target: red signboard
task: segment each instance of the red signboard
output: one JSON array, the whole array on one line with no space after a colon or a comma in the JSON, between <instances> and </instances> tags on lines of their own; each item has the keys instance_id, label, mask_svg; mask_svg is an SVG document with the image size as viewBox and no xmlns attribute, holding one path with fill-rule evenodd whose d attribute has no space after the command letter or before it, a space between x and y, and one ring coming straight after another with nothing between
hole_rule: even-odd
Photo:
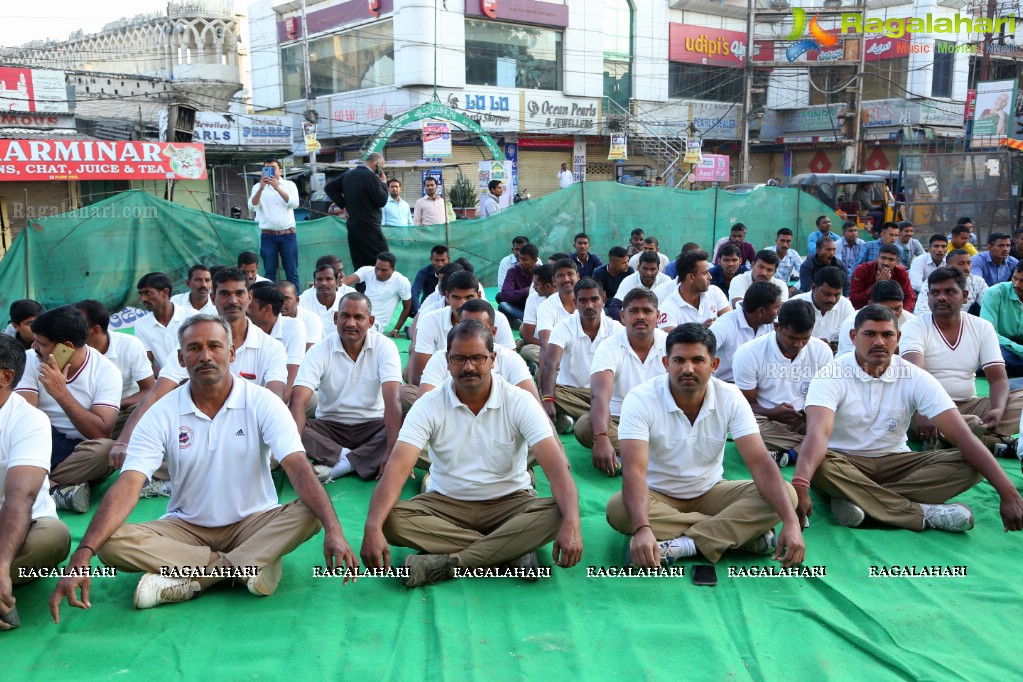
<instances>
[{"instance_id":1,"label":"red signboard","mask_svg":"<svg viewBox=\"0 0 1023 682\"><path fill-rule=\"evenodd\" d=\"M109 180L190 180L207 178L203 144L197 143L123 142L88 140L0 140L0 181Z\"/></svg>"},{"instance_id":2,"label":"red signboard","mask_svg":"<svg viewBox=\"0 0 1023 682\"><path fill-rule=\"evenodd\" d=\"M677 62L738 67L744 63L746 52L746 34L742 32L675 23L669 23L669 60ZM774 45L772 41L756 41L754 47L753 61L772 61L774 57Z\"/></svg>"},{"instance_id":3,"label":"red signboard","mask_svg":"<svg viewBox=\"0 0 1023 682\"><path fill-rule=\"evenodd\" d=\"M485 15L491 18L497 18L498 6L498 0L481 0L481 9Z\"/></svg>"},{"instance_id":4,"label":"red signboard","mask_svg":"<svg viewBox=\"0 0 1023 682\"><path fill-rule=\"evenodd\" d=\"M832 166L831 162L827 155L824 151L818 151L814 156L808 166L811 171L815 173L826 173Z\"/></svg>"},{"instance_id":5,"label":"red signboard","mask_svg":"<svg viewBox=\"0 0 1023 682\"><path fill-rule=\"evenodd\" d=\"M903 37L898 39L884 36L873 37L866 40L866 61L874 61L908 56L915 49L908 33ZM819 52L815 51L808 52L806 56L808 61L820 61L839 60L844 58L844 50L841 42L836 48Z\"/></svg>"},{"instance_id":6,"label":"red signboard","mask_svg":"<svg viewBox=\"0 0 1023 682\"><path fill-rule=\"evenodd\" d=\"M572 149L574 146L574 137L542 136L519 135L518 144L520 149L559 148L565 148Z\"/></svg>"}]
</instances>

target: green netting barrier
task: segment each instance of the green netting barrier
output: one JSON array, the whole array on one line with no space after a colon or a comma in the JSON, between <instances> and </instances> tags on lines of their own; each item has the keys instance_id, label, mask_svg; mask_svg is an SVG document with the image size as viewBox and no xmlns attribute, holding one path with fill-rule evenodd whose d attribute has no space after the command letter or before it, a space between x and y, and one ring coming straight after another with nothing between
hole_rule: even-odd
<instances>
[{"instance_id":1,"label":"green netting barrier","mask_svg":"<svg viewBox=\"0 0 1023 682\"><path fill-rule=\"evenodd\" d=\"M398 258L398 270L410 277L427 262L430 246L448 243L453 259L464 255L474 264L484 285L494 286L499 261L509 252L513 236L526 234L544 254L570 250L575 233L584 231L590 235L593 251L603 258L611 246L627 244L630 232L637 227L658 238L663 252L673 257L688 240L709 249L737 221L748 226L747 240L758 246L772 245L777 228L788 227L795 232L794 247L799 251L819 214L834 214L816 199L798 190L766 187L747 194L732 194L718 190L688 191L665 188L637 188L610 182L580 183L546 196L512 206L494 217L426 227L384 228L391 248ZM177 291L183 290L188 268L194 264L233 264L239 251L259 251L259 230L254 222L232 219L173 204L141 191L128 191L77 211L31 222L0 262L0 310L6 310L13 299L32 297L48 307L95 297L113 311L138 302L135 285L146 272L161 271L169 275ZM329 217L298 224L300 280L310 282L316 257L330 253L340 256L350 271L345 220Z\"/></svg>"}]
</instances>

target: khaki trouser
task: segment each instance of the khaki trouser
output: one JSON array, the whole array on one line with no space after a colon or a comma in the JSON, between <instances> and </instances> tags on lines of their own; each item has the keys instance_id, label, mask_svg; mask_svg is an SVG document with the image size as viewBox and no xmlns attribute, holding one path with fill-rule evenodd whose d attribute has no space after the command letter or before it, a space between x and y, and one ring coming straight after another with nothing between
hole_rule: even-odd
<instances>
[{"instance_id":1,"label":"khaki trouser","mask_svg":"<svg viewBox=\"0 0 1023 682\"><path fill-rule=\"evenodd\" d=\"M574 427L574 434L578 442L584 447L592 450L594 442L594 432L592 423L588 413L577 420ZM618 435L619 417L611 417L607 431L613 448L616 454L621 453Z\"/></svg>"},{"instance_id":2,"label":"khaki trouser","mask_svg":"<svg viewBox=\"0 0 1023 682\"><path fill-rule=\"evenodd\" d=\"M994 435L1006 439L1019 431L1021 412L1023 408L1023 391L1011 391L1006 402L1006 407L1001 420L994 430ZM981 426L980 419L991 407L991 400L986 397L979 397L969 400L956 402L957 408L972 431L980 435L986 433L986 428Z\"/></svg>"},{"instance_id":3,"label":"khaki trouser","mask_svg":"<svg viewBox=\"0 0 1023 682\"><path fill-rule=\"evenodd\" d=\"M52 487L60 487L82 483L97 483L108 477L115 470L110 466L109 453L114 443L113 439L91 439L83 441L76 446L71 454L52 471L49 476Z\"/></svg>"},{"instance_id":4,"label":"khaki trouser","mask_svg":"<svg viewBox=\"0 0 1023 682\"><path fill-rule=\"evenodd\" d=\"M775 527L780 521L778 514L757 488L753 481L720 481L704 494L693 499L678 499L650 490L648 505L648 522L658 542L668 540L684 535L693 540L700 552L712 563L716 563L726 550L734 549ZM613 495L606 506L607 521L613 528L626 535L632 535L634 530L621 493ZM785 486L794 509L797 499L794 489L786 481Z\"/></svg>"},{"instance_id":5,"label":"khaki trouser","mask_svg":"<svg viewBox=\"0 0 1023 682\"><path fill-rule=\"evenodd\" d=\"M36 578L18 576L19 568L54 568L68 557L71 540L68 527L59 519L51 517L42 517L31 522L27 537L15 556L10 569L10 579L14 585L28 583Z\"/></svg>"},{"instance_id":6,"label":"khaki trouser","mask_svg":"<svg viewBox=\"0 0 1023 682\"><path fill-rule=\"evenodd\" d=\"M535 344L525 344L519 351L520 356L527 362L531 362L535 365L539 365L540 355L540 346Z\"/></svg>"},{"instance_id":7,"label":"khaki trouser","mask_svg":"<svg viewBox=\"0 0 1023 682\"><path fill-rule=\"evenodd\" d=\"M771 420L762 415L756 415L756 419L763 441L769 450L794 450L798 453L805 437L806 423L805 418L795 425L790 425Z\"/></svg>"},{"instance_id":8,"label":"khaki trouser","mask_svg":"<svg viewBox=\"0 0 1023 682\"><path fill-rule=\"evenodd\" d=\"M137 405L137 404L120 410L118 415L112 435L114 440L118 439L126 423L133 413Z\"/></svg>"},{"instance_id":9,"label":"khaki trouser","mask_svg":"<svg viewBox=\"0 0 1023 682\"><path fill-rule=\"evenodd\" d=\"M879 457L853 456L831 450L827 451L812 480L813 486L830 496L850 501L861 508L868 517L885 524L917 531L923 530L924 514L919 504L941 504L974 486L983 477L965 461L958 450L945 449L919 452L896 453Z\"/></svg>"},{"instance_id":10,"label":"khaki trouser","mask_svg":"<svg viewBox=\"0 0 1023 682\"><path fill-rule=\"evenodd\" d=\"M240 521L223 527L209 528L170 518L137 524L123 524L99 549L99 557L105 565L116 567L119 571L157 573L162 569L208 566L211 552L220 552L223 558L214 565L227 565L237 567L255 567L259 570L292 551L318 532L321 526L315 514L299 499L281 506L248 516ZM226 578L208 577L198 579L200 589L204 590Z\"/></svg>"},{"instance_id":11,"label":"khaki trouser","mask_svg":"<svg viewBox=\"0 0 1023 682\"><path fill-rule=\"evenodd\" d=\"M375 478L386 453L387 435L384 419L380 418L357 424L347 424L317 419L309 420L302 435L302 441L308 458L314 463L333 467L339 461L341 447L351 448L347 458L360 478L366 480Z\"/></svg>"},{"instance_id":12,"label":"khaki trouser","mask_svg":"<svg viewBox=\"0 0 1023 682\"><path fill-rule=\"evenodd\" d=\"M398 501L385 521L382 531L390 544L408 547L430 554L456 554L461 565L472 568L498 565L534 551L556 537L562 521L561 512L552 498L539 498L526 491L519 491L507 496L487 501L461 501L433 492L424 493L406 501Z\"/></svg>"},{"instance_id":13,"label":"khaki trouser","mask_svg":"<svg viewBox=\"0 0 1023 682\"><path fill-rule=\"evenodd\" d=\"M576 420L589 413L591 400L590 390L586 388L580 388L560 385L556 385L554 393L556 411L565 414Z\"/></svg>"},{"instance_id":14,"label":"khaki trouser","mask_svg":"<svg viewBox=\"0 0 1023 682\"><path fill-rule=\"evenodd\" d=\"M402 414L406 415L420 395L420 387L406 383L401 385L400 390L400 397Z\"/></svg>"}]
</instances>

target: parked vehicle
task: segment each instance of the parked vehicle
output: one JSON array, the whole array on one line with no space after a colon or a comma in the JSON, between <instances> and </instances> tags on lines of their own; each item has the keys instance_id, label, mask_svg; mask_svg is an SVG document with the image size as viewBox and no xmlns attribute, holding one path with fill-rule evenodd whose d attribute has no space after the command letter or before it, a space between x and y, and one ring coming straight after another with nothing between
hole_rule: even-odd
<instances>
[{"instance_id":1,"label":"parked vehicle","mask_svg":"<svg viewBox=\"0 0 1023 682\"><path fill-rule=\"evenodd\" d=\"M843 222L848 221L855 222L860 228L869 232L874 224L882 222L902 219L896 217L895 201L883 178L876 175L860 174L820 174L813 173L798 175L792 178L789 185L818 198L821 202L833 209Z\"/></svg>"}]
</instances>

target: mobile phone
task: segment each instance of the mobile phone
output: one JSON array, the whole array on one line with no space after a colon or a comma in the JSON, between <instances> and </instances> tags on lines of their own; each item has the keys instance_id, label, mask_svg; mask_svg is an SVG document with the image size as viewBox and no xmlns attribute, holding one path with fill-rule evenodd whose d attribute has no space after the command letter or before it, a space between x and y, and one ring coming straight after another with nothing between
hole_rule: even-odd
<instances>
[{"instance_id":1,"label":"mobile phone","mask_svg":"<svg viewBox=\"0 0 1023 682\"><path fill-rule=\"evenodd\" d=\"M59 370L63 370L70 360L74 353L74 349L62 343L58 343L54 347L51 353L55 359Z\"/></svg>"},{"instance_id":2,"label":"mobile phone","mask_svg":"<svg viewBox=\"0 0 1023 682\"><path fill-rule=\"evenodd\" d=\"M263 166L262 173L263 177L269 178L271 179L275 177L275 171L274 167L270 166Z\"/></svg>"},{"instance_id":3,"label":"mobile phone","mask_svg":"<svg viewBox=\"0 0 1023 682\"><path fill-rule=\"evenodd\" d=\"M704 586L716 586L717 582L716 569L714 565L694 565L692 575L694 584Z\"/></svg>"},{"instance_id":4,"label":"mobile phone","mask_svg":"<svg viewBox=\"0 0 1023 682\"><path fill-rule=\"evenodd\" d=\"M16 607L14 607L5 615L0 616L0 619L6 624L14 628L20 627L20 618Z\"/></svg>"}]
</instances>

